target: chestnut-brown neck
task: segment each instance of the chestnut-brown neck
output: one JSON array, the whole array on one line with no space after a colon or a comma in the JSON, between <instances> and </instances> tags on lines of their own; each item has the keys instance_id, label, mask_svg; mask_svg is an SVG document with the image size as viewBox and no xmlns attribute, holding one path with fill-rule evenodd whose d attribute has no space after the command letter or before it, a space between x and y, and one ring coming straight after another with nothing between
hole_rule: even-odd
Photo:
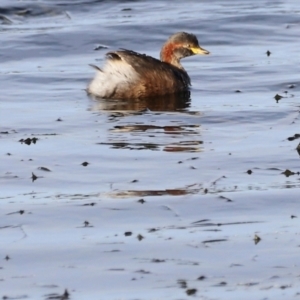
<instances>
[{"instance_id":1,"label":"chestnut-brown neck","mask_svg":"<svg viewBox=\"0 0 300 300\"><path fill-rule=\"evenodd\" d=\"M168 43L163 46L160 54L160 58L162 62L165 62L173 65L179 68L184 70L184 69L180 63L180 59L176 56L174 52L176 48L177 48L181 45L173 43L172 43Z\"/></svg>"}]
</instances>

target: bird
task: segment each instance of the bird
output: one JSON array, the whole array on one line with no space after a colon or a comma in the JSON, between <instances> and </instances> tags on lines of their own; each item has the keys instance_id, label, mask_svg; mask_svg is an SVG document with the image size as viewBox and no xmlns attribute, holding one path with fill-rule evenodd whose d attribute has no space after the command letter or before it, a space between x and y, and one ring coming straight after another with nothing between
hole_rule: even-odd
<instances>
[{"instance_id":1,"label":"bird","mask_svg":"<svg viewBox=\"0 0 300 300\"><path fill-rule=\"evenodd\" d=\"M199 45L197 37L193 34L183 32L179 32L170 36L167 41L163 44L160 54L160 60L144 54L122 48L119 50L106 53L106 63L102 69L94 65L90 65L96 69L96 74L89 84L86 90L88 94L97 98L126 100L135 99L144 99L185 92L189 91L191 81L189 76L179 61L183 58L194 55L202 54L206 55L210 53Z\"/></svg>"}]
</instances>

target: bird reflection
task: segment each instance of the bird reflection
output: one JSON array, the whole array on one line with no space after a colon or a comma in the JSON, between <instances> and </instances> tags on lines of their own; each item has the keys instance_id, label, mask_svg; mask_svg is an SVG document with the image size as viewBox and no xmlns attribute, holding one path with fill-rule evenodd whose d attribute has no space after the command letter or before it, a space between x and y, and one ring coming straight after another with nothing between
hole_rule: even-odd
<instances>
[{"instance_id":1,"label":"bird reflection","mask_svg":"<svg viewBox=\"0 0 300 300\"><path fill-rule=\"evenodd\" d=\"M178 94L171 94L157 97L149 99L137 99L129 101L123 100L114 100L110 99L108 100L100 98L90 95L91 100L92 99L96 101L93 104L92 110L96 110L119 111L139 111L147 109L151 111L169 111L167 112L176 111L184 111L190 107L191 100L190 97L190 92L186 91Z\"/></svg>"}]
</instances>

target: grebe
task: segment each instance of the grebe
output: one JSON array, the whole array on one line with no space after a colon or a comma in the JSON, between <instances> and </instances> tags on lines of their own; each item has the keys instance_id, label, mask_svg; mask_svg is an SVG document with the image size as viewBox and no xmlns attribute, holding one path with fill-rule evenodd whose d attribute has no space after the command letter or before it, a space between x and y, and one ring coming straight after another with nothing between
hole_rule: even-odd
<instances>
[{"instance_id":1,"label":"grebe","mask_svg":"<svg viewBox=\"0 0 300 300\"><path fill-rule=\"evenodd\" d=\"M160 53L160 60L130 50L122 49L118 51L109 52L105 55L107 59L103 69L93 65L97 72L95 77L88 86L87 93L97 97L109 99L134 99L149 98L188 91L191 84L190 79L187 73L180 63L180 59L197 54L209 54L209 51L201 48L195 35L184 32L180 32L172 35L164 44Z\"/></svg>"}]
</instances>

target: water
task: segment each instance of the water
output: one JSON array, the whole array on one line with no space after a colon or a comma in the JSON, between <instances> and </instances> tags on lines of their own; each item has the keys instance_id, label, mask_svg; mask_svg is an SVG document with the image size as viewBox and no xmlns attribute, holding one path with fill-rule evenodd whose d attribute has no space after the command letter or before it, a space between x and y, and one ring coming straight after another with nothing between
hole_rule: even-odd
<instances>
[{"instance_id":1,"label":"water","mask_svg":"<svg viewBox=\"0 0 300 300\"><path fill-rule=\"evenodd\" d=\"M65 288L71 299L186 299L193 296L200 299L287 299L299 295L298 246L298 222L299 155L297 151L299 115L299 4L295 1L224 1L220 0L175 2L163 1L28 1L16 2L2 0L0 10L0 61L1 167L0 296L14 299L66 299ZM191 98L181 100L169 98L164 101L138 101L124 102L89 99L84 90L95 71L88 64L103 65L105 52L121 47L158 57L161 46L169 35L178 31L195 33L203 47L211 52L210 56L193 56L182 61L192 80ZM278 102L273 98L277 94L283 97ZM255 235L262 239L255 244Z\"/></svg>"}]
</instances>

